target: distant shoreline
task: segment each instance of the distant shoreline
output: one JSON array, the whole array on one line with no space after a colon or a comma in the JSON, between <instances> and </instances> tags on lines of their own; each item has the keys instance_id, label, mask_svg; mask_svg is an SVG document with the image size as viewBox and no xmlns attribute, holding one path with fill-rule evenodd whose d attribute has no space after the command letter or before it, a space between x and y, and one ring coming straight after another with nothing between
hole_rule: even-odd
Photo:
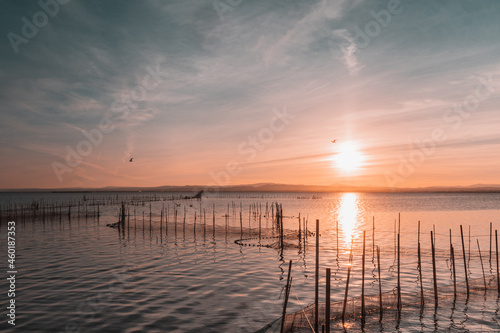
<instances>
[{"instance_id":1,"label":"distant shoreline","mask_svg":"<svg viewBox=\"0 0 500 333\"><path fill-rule=\"evenodd\" d=\"M238 192L259 193L344 193L348 192L365 193L500 193L500 185L480 184L467 186L463 186L411 188L392 188L363 186L331 185L298 185L276 184L252 184L248 185L240 185L213 187L206 187L199 185L173 186L145 187L114 187L92 188L78 188L44 189L37 188L13 189L0 189L0 193L93 193L100 192L104 193L123 192L154 192L158 193L167 192L197 192L203 190L208 193L215 193L219 192L224 193Z\"/></svg>"}]
</instances>

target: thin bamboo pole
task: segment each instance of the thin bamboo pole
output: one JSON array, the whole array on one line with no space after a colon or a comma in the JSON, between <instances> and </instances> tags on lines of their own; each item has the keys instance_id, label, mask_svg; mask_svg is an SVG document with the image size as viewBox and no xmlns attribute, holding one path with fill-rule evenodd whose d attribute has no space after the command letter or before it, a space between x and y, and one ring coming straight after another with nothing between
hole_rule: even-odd
<instances>
[{"instance_id":1,"label":"thin bamboo pole","mask_svg":"<svg viewBox=\"0 0 500 333\"><path fill-rule=\"evenodd\" d=\"M375 254L375 218L373 215L372 226L372 258L374 258Z\"/></svg>"},{"instance_id":2,"label":"thin bamboo pole","mask_svg":"<svg viewBox=\"0 0 500 333\"><path fill-rule=\"evenodd\" d=\"M184 206L183 224L183 236L185 239L185 235L186 221L186 207Z\"/></svg>"},{"instance_id":3,"label":"thin bamboo pole","mask_svg":"<svg viewBox=\"0 0 500 333\"><path fill-rule=\"evenodd\" d=\"M336 218L336 243L337 255L337 259L339 256L339 228L338 221Z\"/></svg>"},{"instance_id":4,"label":"thin bamboo pole","mask_svg":"<svg viewBox=\"0 0 500 333\"><path fill-rule=\"evenodd\" d=\"M306 220L304 216L303 218L303 228L304 232L303 239L303 250L305 256L306 248L307 233L306 228Z\"/></svg>"},{"instance_id":5,"label":"thin bamboo pole","mask_svg":"<svg viewBox=\"0 0 500 333\"><path fill-rule=\"evenodd\" d=\"M259 214L259 244L261 240L261 214Z\"/></svg>"},{"instance_id":6,"label":"thin bamboo pole","mask_svg":"<svg viewBox=\"0 0 500 333\"><path fill-rule=\"evenodd\" d=\"M316 333L318 331L319 323L319 302L318 304L319 298L319 221L317 218L316 223L316 260L315 265L316 263L315 270L315 321L314 325L315 331Z\"/></svg>"},{"instance_id":7,"label":"thin bamboo pole","mask_svg":"<svg viewBox=\"0 0 500 333\"><path fill-rule=\"evenodd\" d=\"M402 305L401 302L401 290L400 271L400 235L398 232L397 237L397 301L398 319L400 318Z\"/></svg>"},{"instance_id":8,"label":"thin bamboo pole","mask_svg":"<svg viewBox=\"0 0 500 333\"><path fill-rule=\"evenodd\" d=\"M301 216L299 211L298 222L298 239L300 245L301 243Z\"/></svg>"},{"instance_id":9,"label":"thin bamboo pole","mask_svg":"<svg viewBox=\"0 0 500 333\"><path fill-rule=\"evenodd\" d=\"M362 286L361 297L361 324L363 328L365 321L365 239L366 233L364 229L363 234L363 239L362 260L362 283L361 288Z\"/></svg>"},{"instance_id":10,"label":"thin bamboo pole","mask_svg":"<svg viewBox=\"0 0 500 333\"><path fill-rule=\"evenodd\" d=\"M497 290L499 296L500 294L500 277L499 260L498 245L498 241L497 230L495 230L495 235L496 253L496 261L497 279Z\"/></svg>"},{"instance_id":11,"label":"thin bamboo pole","mask_svg":"<svg viewBox=\"0 0 500 333\"><path fill-rule=\"evenodd\" d=\"M396 258L397 246L397 242L396 231L397 221L395 218L394 223L394 228L393 232L394 236L393 235L394 243L394 258Z\"/></svg>"},{"instance_id":12,"label":"thin bamboo pole","mask_svg":"<svg viewBox=\"0 0 500 333\"><path fill-rule=\"evenodd\" d=\"M489 237L489 260L490 266L491 268L492 252L492 222L490 222Z\"/></svg>"},{"instance_id":13,"label":"thin bamboo pole","mask_svg":"<svg viewBox=\"0 0 500 333\"><path fill-rule=\"evenodd\" d=\"M377 248L377 262L378 270L379 290L379 303L380 313L379 322L382 322L383 316L383 308L382 291L381 276L380 257L380 249L378 245Z\"/></svg>"},{"instance_id":14,"label":"thin bamboo pole","mask_svg":"<svg viewBox=\"0 0 500 333\"><path fill-rule=\"evenodd\" d=\"M480 247L479 240L477 239L476 238L478 249L481 265L483 277L485 292L486 293L487 288L485 275L483 263Z\"/></svg>"},{"instance_id":15,"label":"thin bamboo pole","mask_svg":"<svg viewBox=\"0 0 500 333\"><path fill-rule=\"evenodd\" d=\"M291 278L291 274L292 260L290 260L289 264L287 282L285 292L284 302L282 316L281 328L280 332L283 333L285 332L285 325L286 311L290 290Z\"/></svg>"},{"instance_id":16,"label":"thin bamboo pole","mask_svg":"<svg viewBox=\"0 0 500 333\"><path fill-rule=\"evenodd\" d=\"M177 238L177 214L178 216L177 211L177 210L174 206L174 236L176 240Z\"/></svg>"},{"instance_id":17,"label":"thin bamboo pole","mask_svg":"<svg viewBox=\"0 0 500 333\"><path fill-rule=\"evenodd\" d=\"M470 272L470 266L471 250L471 227L469 224L468 229L468 262L467 260L468 264L469 274Z\"/></svg>"},{"instance_id":18,"label":"thin bamboo pole","mask_svg":"<svg viewBox=\"0 0 500 333\"><path fill-rule=\"evenodd\" d=\"M347 305L348 292L350 279L350 275L352 266L352 251L353 241L351 238L351 246L349 258L347 274L346 285L344 298L342 316L342 321L344 327L345 320L345 316Z\"/></svg>"},{"instance_id":19,"label":"thin bamboo pole","mask_svg":"<svg viewBox=\"0 0 500 333\"><path fill-rule=\"evenodd\" d=\"M195 210L194 215L194 221L193 230L194 238L196 241L196 227L197 217L197 213ZM200 218L201 220L201 215Z\"/></svg>"},{"instance_id":20,"label":"thin bamboo pole","mask_svg":"<svg viewBox=\"0 0 500 333\"><path fill-rule=\"evenodd\" d=\"M467 263L467 259L465 249L464 239L463 234L463 230L462 225L460 225L461 237L463 253L464 265L465 275L467 294L467 299L469 296L469 287L468 278Z\"/></svg>"},{"instance_id":21,"label":"thin bamboo pole","mask_svg":"<svg viewBox=\"0 0 500 333\"><path fill-rule=\"evenodd\" d=\"M452 242L452 233L451 229L449 229L450 235L450 253L452 266L452 270L454 286L454 296L456 299L456 268L455 261L454 248Z\"/></svg>"},{"instance_id":22,"label":"thin bamboo pole","mask_svg":"<svg viewBox=\"0 0 500 333\"><path fill-rule=\"evenodd\" d=\"M242 217L242 213L240 210L240 238L243 238L243 226Z\"/></svg>"},{"instance_id":23,"label":"thin bamboo pole","mask_svg":"<svg viewBox=\"0 0 500 333\"><path fill-rule=\"evenodd\" d=\"M433 281L434 291L435 307L439 306L438 305L438 296L437 285L436 270L435 251L435 247L434 240L433 231L430 232L431 238L432 257L433 273Z\"/></svg>"},{"instance_id":24,"label":"thin bamboo pole","mask_svg":"<svg viewBox=\"0 0 500 333\"><path fill-rule=\"evenodd\" d=\"M421 254L420 235L420 221L418 221L418 250L417 248L418 254L418 267L420 283L421 295L421 307L425 306L424 305L424 297L423 286L422 267Z\"/></svg>"},{"instance_id":25,"label":"thin bamboo pole","mask_svg":"<svg viewBox=\"0 0 500 333\"><path fill-rule=\"evenodd\" d=\"M326 332L330 332L330 327L331 307L331 270L330 268L326 268L326 289L325 310L325 328Z\"/></svg>"},{"instance_id":26,"label":"thin bamboo pole","mask_svg":"<svg viewBox=\"0 0 500 333\"><path fill-rule=\"evenodd\" d=\"M401 234L401 213L398 213L398 228L397 233L400 234Z\"/></svg>"}]
</instances>

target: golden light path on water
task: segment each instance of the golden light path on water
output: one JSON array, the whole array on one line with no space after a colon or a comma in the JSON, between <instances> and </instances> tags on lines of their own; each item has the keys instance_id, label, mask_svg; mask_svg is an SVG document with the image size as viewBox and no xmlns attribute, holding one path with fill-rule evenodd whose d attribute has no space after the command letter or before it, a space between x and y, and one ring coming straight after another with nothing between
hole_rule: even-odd
<instances>
[{"instance_id":1,"label":"golden light path on water","mask_svg":"<svg viewBox=\"0 0 500 333\"><path fill-rule=\"evenodd\" d=\"M347 250L351 247L351 242L356 240L361 234L360 228L362 215L361 212L361 204L359 200L359 195L355 193L345 193L341 196L339 205L336 211L336 213L339 225L339 236L340 240L343 244L339 246Z\"/></svg>"}]
</instances>

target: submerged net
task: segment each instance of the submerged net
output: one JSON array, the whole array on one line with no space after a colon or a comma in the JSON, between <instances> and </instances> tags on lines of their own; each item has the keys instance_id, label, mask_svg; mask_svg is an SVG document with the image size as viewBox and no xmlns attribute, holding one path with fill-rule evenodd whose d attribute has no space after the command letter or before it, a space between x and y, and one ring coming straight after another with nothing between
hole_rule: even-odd
<instances>
[{"instance_id":1,"label":"submerged net","mask_svg":"<svg viewBox=\"0 0 500 333\"><path fill-rule=\"evenodd\" d=\"M423 296L420 291L412 293L401 293L401 307L399 312L397 306L398 302L396 289L382 294L382 303L379 295L364 296L366 316L364 320L378 321L382 317L393 322L399 319L401 312L408 311L417 311L426 307L430 307L434 308L435 304L434 289L424 290ZM336 301L330 303L330 317L331 327L337 327L337 330L343 330L350 327L361 325L362 302L361 297L352 297L347 300L345 319L346 324L342 327L342 314L344 305L344 301ZM314 332L315 312L315 305L311 304L296 312L285 315L284 332ZM497 281L496 276L491 275L485 277L469 280L469 294L485 293L488 290L492 291L497 289ZM454 289L454 285L438 286L438 302L445 303L446 299L454 299L455 295ZM282 318L279 318L257 331L256 333L261 333L280 332L282 322ZM456 298L464 298L467 294L467 286L465 282L461 282L456 284ZM325 303L319 303L319 332L325 323ZM289 297L294 297L293 291Z\"/></svg>"},{"instance_id":2,"label":"submerged net","mask_svg":"<svg viewBox=\"0 0 500 333\"><path fill-rule=\"evenodd\" d=\"M245 246L262 247L273 248L277 249L281 247L286 248L300 248L305 246L304 241L304 237L313 237L314 233L307 231L307 235L303 231L300 235L298 231L290 231L283 235L283 241L284 242L280 243L280 235L268 235L271 233L268 229L264 231L263 236L259 237L260 236L238 239L233 242L239 245ZM257 230L253 230L254 233L258 232Z\"/></svg>"}]
</instances>

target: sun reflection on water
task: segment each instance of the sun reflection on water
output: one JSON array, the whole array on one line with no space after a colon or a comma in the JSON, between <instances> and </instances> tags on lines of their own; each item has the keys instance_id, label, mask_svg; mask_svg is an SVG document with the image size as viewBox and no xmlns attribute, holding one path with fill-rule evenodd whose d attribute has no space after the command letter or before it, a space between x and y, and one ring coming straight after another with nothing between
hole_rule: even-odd
<instances>
[{"instance_id":1,"label":"sun reflection on water","mask_svg":"<svg viewBox=\"0 0 500 333\"><path fill-rule=\"evenodd\" d=\"M354 193L344 193L340 199L340 204L337 210L337 215L339 223L339 238L341 238L344 244L344 247L347 248L350 246L352 240L358 237L359 232L358 227L360 223L361 213L360 205L359 201L358 194Z\"/></svg>"}]
</instances>

